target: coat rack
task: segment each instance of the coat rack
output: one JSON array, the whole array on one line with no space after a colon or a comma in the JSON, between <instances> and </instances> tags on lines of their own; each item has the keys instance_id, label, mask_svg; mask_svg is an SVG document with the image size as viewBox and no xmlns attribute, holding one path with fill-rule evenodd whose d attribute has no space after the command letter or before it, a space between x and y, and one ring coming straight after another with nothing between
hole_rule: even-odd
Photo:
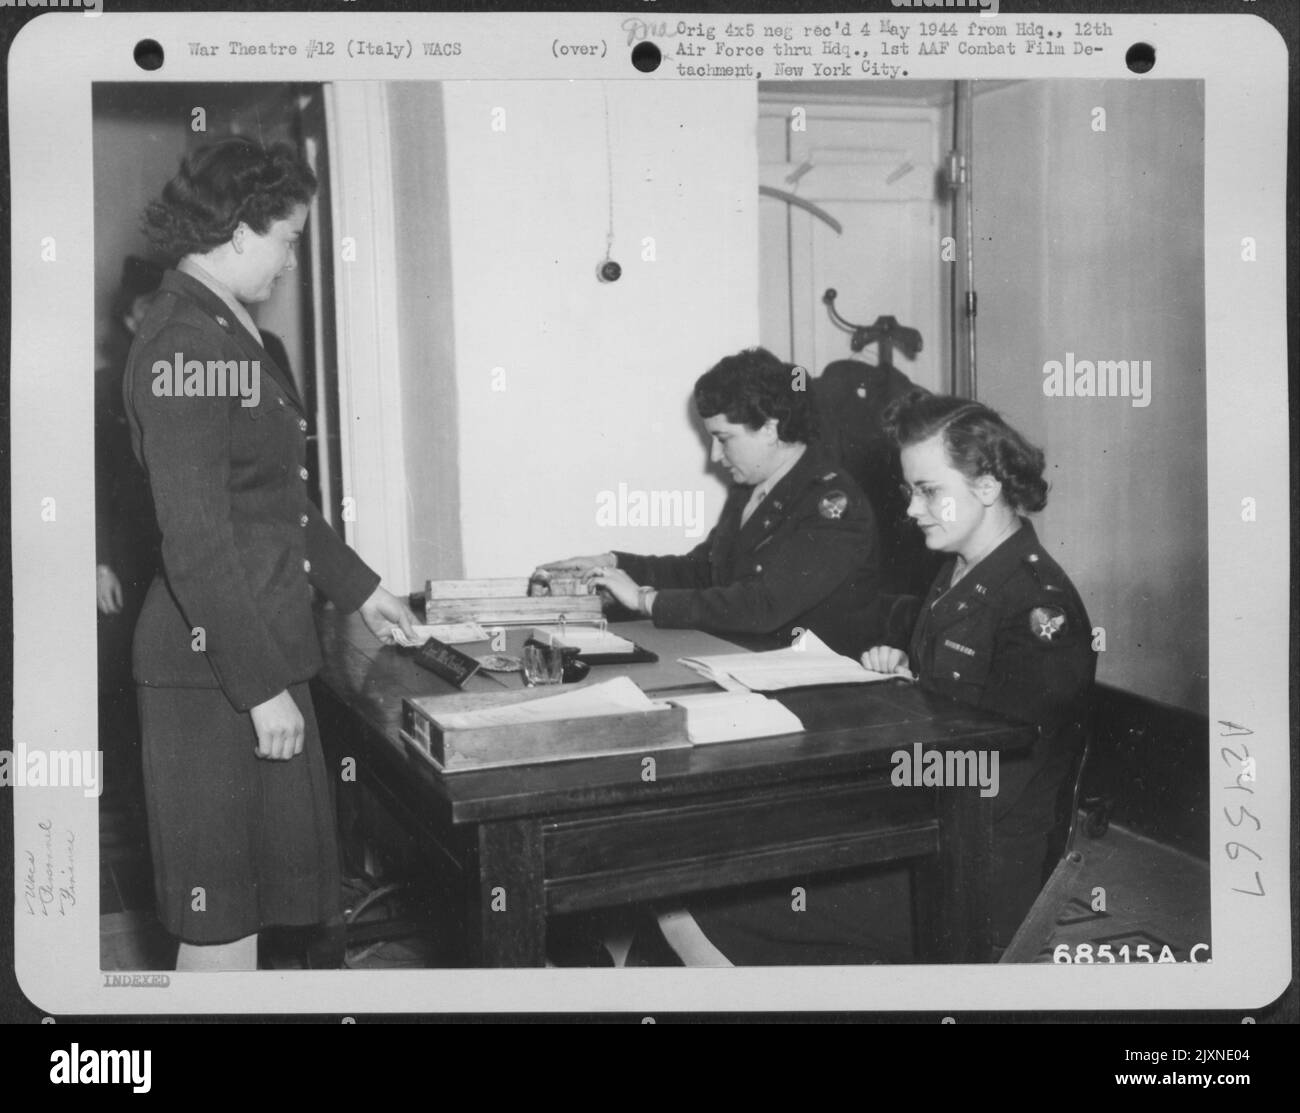
<instances>
[{"instance_id":1,"label":"coat rack","mask_svg":"<svg viewBox=\"0 0 1300 1113\"><path fill-rule=\"evenodd\" d=\"M881 366L892 365L893 350L896 345L906 357L913 360L923 347L923 338L918 330L899 324L894 316L879 316L872 325L855 325L840 316L835 307L837 291L831 287L825 291L822 299L833 322L841 329L852 334L850 342L851 350L856 353L873 343L878 345L878 359Z\"/></svg>"}]
</instances>

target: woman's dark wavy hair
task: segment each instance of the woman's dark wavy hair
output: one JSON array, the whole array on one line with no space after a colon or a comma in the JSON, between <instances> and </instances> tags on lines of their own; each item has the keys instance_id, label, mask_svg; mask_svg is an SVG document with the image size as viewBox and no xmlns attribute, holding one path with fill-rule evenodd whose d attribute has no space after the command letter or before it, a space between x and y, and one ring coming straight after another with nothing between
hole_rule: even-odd
<instances>
[{"instance_id":1,"label":"woman's dark wavy hair","mask_svg":"<svg viewBox=\"0 0 1300 1113\"><path fill-rule=\"evenodd\" d=\"M698 379L694 388L694 401L700 417L706 419L721 414L730 422L756 430L770 419L776 418L779 439L788 443L808 443L816 434L816 414L810 398L811 379L803 369L783 362L767 349L755 347L724 358Z\"/></svg>"},{"instance_id":2,"label":"woman's dark wavy hair","mask_svg":"<svg viewBox=\"0 0 1300 1113\"><path fill-rule=\"evenodd\" d=\"M143 229L159 253L174 261L189 253L204 253L229 241L242 221L258 234L265 234L273 222L288 217L297 204L309 204L317 187L316 177L298 152L286 143L265 147L245 138L232 137L203 146L184 159L176 176L164 187L160 198L146 206Z\"/></svg>"},{"instance_id":3,"label":"woman's dark wavy hair","mask_svg":"<svg viewBox=\"0 0 1300 1113\"><path fill-rule=\"evenodd\" d=\"M1045 461L1043 452L1031 444L993 409L972 400L914 390L893 402L884 412L884 428L900 449L941 435L950 464L971 481L988 474L1001 483L1003 496L1011 507L1019 513L1030 513L1043 509L1047 500L1048 485L1043 476Z\"/></svg>"}]
</instances>

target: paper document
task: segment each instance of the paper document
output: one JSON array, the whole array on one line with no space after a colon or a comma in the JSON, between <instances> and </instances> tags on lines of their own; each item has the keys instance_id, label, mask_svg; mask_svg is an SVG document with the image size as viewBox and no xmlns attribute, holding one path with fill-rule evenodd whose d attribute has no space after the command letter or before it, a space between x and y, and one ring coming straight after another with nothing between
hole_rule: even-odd
<instances>
[{"instance_id":1,"label":"paper document","mask_svg":"<svg viewBox=\"0 0 1300 1113\"><path fill-rule=\"evenodd\" d=\"M431 709L430 718L445 731L621 714L647 712L664 708L665 703L652 701L629 678L622 677L566 693L513 704L464 712L441 712Z\"/></svg>"},{"instance_id":2,"label":"paper document","mask_svg":"<svg viewBox=\"0 0 1300 1113\"><path fill-rule=\"evenodd\" d=\"M890 679L890 675L869 670L849 657L835 653L810 630L791 648L755 653L749 652L679 659L679 662L729 690L771 691L807 686L873 682Z\"/></svg>"},{"instance_id":3,"label":"paper document","mask_svg":"<svg viewBox=\"0 0 1300 1113\"><path fill-rule=\"evenodd\" d=\"M726 691L668 698L669 703L686 710L688 737L694 745L765 737L802 731L803 725L796 715L777 701L749 691Z\"/></svg>"},{"instance_id":4,"label":"paper document","mask_svg":"<svg viewBox=\"0 0 1300 1113\"><path fill-rule=\"evenodd\" d=\"M413 641L408 640L398 627L394 627L394 637L398 645L409 646L420 646L431 637L445 644L462 644L489 640L489 635L479 624L471 622L453 624L429 625L419 624L412 626L417 638Z\"/></svg>"},{"instance_id":5,"label":"paper document","mask_svg":"<svg viewBox=\"0 0 1300 1113\"><path fill-rule=\"evenodd\" d=\"M579 649L579 656L603 654L634 654L636 647L632 641L595 627L567 625L563 629L557 625L534 627L532 637L545 644L558 644Z\"/></svg>"}]
</instances>

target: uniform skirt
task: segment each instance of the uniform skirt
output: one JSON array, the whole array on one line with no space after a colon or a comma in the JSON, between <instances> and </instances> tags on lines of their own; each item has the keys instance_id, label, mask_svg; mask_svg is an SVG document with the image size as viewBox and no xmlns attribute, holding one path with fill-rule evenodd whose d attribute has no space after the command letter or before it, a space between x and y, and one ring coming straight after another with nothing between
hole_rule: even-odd
<instances>
[{"instance_id":1,"label":"uniform skirt","mask_svg":"<svg viewBox=\"0 0 1300 1113\"><path fill-rule=\"evenodd\" d=\"M236 711L220 689L138 687L143 768L158 913L164 928L189 944L217 944L239 939L273 925L308 925L336 918L340 907L340 879L334 805L307 683L288 688L304 717L304 751L286 762L256 757L256 735L249 713Z\"/></svg>"}]
</instances>

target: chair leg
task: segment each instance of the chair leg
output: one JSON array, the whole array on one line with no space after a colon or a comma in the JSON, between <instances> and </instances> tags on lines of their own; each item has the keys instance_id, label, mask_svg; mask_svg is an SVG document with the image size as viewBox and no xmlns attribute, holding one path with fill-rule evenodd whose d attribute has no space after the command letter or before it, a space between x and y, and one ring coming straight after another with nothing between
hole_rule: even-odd
<instances>
[{"instance_id":1,"label":"chair leg","mask_svg":"<svg viewBox=\"0 0 1300 1113\"><path fill-rule=\"evenodd\" d=\"M1023 963L1032 962L1051 935L1064 895L1082 871L1084 860L1082 854L1076 851L1069 853L1060 860L1006 949L999 959L999 963Z\"/></svg>"},{"instance_id":2,"label":"chair leg","mask_svg":"<svg viewBox=\"0 0 1300 1113\"><path fill-rule=\"evenodd\" d=\"M679 908L659 913L657 918L659 926L665 940L687 967L730 967L734 965L709 939L689 911Z\"/></svg>"},{"instance_id":3,"label":"chair leg","mask_svg":"<svg viewBox=\"0 0 1300 1113\"><path fill-rule=\"evenodd\" d=\"M602 940L603 945L610 955L616 968L621 968L627 966L627 958L632 946L633 938L633 931L620 929L607 933Z\"/></svg>"}]
</instances>

